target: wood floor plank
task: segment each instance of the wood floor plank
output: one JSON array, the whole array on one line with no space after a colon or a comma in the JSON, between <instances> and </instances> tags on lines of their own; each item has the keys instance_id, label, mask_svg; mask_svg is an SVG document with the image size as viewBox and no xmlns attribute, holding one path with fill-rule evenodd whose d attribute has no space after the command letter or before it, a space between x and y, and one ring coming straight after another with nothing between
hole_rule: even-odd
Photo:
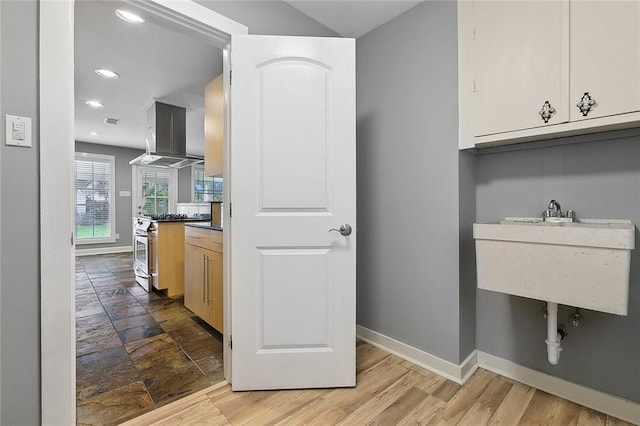
<instances>
[{"instance_id":1,"label":"wood floor plank","mask_svg":"<svg viewBox=\"0 0 640 426\"><path fill-rule=\"evenodd\" d=\"M274 424L290 426L301 425L439 425L478 426L487 424L508 426L523 425L631 426L627 423L479 368L467 383L462 386L363 342L357 343L359 369L356 388L237 392L233 392L228 384L222 383L130 421L126 425L199 425L203 424L226 425L267 425Z\"/></svg>"},{"instance_id":2,"label":"wood floor plank","mask_svg":"<svg viewBox=\"0 0 640 426\"><path fill-rule=\"evenodd\" d=\"M264 400L277 398L277 392L284 393L292 391L254 391L252 392L233 392L229 394L224 398L213 401L216 406L233 424L251 415L254 411ZM280 398L285 397L288 395L281 395Z\"/></svg>"},{"instance_id":3,"label":"wood floor plank","mask_svg":"<svg viewBox=\"0 0 640 426\"><path fill-rule=\"evenodd\" d=\"M207 397L213 401L214 403L217 399L221 399L227 396L232 394L233 392L230 385L227 384L227 385L208 392L206 393Z\"/></svg>"},{"instance_id":4,"label":"wood floor plank","mask_svg":"<svg viewBox=\"0 0 640 426\"><path fill-rule=\"evenodd\" d=\"M372 420L371 425L395 425L405 417L406 413L411 411L429 397L430 395L417 387L411 387L399 398L386 408Z\"/></svg>"},{"instance_id":5,"label":"wood floor plank","mask_svg":"<svg viewBox=\"0 0 640 426\"><path fill-rule=\"evenodd\" d=\"M259 419L259 423L265 425L275 424L291 415L300 411L311 402L317 400L330 391L329 389L311 389L307 390L301 390L291 391L289 398L280 399L278 403L268 399L263 400L256 408L260 412L249 419L251 421Z\"/></svg>"},{"instance_id":6,"label":"wood floor plank","mask_svg":"<svg viewBox=\"0 0 640 426\"><path fill-rule=\"evenodd\" d=\"M369 344L364 344L356 347L356 375L366 370L381 361L389 355L389 353L379 348Z\"/></svg>"},{"instance_id":7,"label":"wood floor plank","mask_svg":"<svg viewBox=\"0 0 640 426\"><path fill-rule=\"evenodd\" d=\"M420 385L420 389L421 389L430 394L432 394L444 383L448 381L447 379L431 371L405 360L399 363L406 368L417 373L421 375L425 378L425 382ZM451 385L455 385L455 383L451 382Z\"/></svg>"},{"instance_id":8,"label":"wood floor plank","mask_svg":"<svg viewBox=\"0 0 640 426\"><path fill-rule=\"evenodd\" d=\"M485 390L491 381L496 375L485 370L477 370L469 381L464 385L438 414L431 419L428 425L446 425L457 424L467 411Z\"/></svg>"},{"instance_id":9,"label":"wood floor plank","mask_svg":"<svg viewBox=\"0 0 640 426\"><path fill-rule=\"evenodd\" d=\"M616 418L611 416L607 416L607 421L606 425L609 426L634 426L633 424Z\"/></svg>"},{"instance_id":10,"label":"wood floor plank","mask_svg":"<svg viewBox=\"0 0 640 426\"><path fill-rule=\"evenodd\" d=\"M482 424L488 424L489 421L496 412L498 408L514 384L501 376L497 376L492 379L484 392L479 397L476 401L457 424L459 426L474 426Z\"/></svg>"},{"instance_id":11,"label":"wood floor plank","mask_svg":"<svg viewBox=\"0 0 640 426\"><path fill-rule=\"evenodd\" d=\"M440 385L431 392L433 396L438 398L445 402L450 401L457 393L462 387L462 386L450 380L446 380L442 382L441 381Z\"/></svg>"},{"instance_id":12,"label":"wood floor plank","mask_svg":"<svg viewBox=\"0 0 640 426\"><path fill-rule=\"evenodd\" d=\"M577 426L606 426L607 416L604 414L591 409L585 407L581 407L578 419Z\"/></svg>"},{"instance_id":13,"label":"wood floor plank","mask_svg":"<svg viewBox=\"0 0 640 426\"><path fill-rule=\"evenodd\" d=\"M539 426L548 424L548 419L553 407L555 398L554 396L540 390L536 390L519 423L521 426Z\"/></svg>"},{"instance_id":14,"label":"wood floor plank","mask_svg":"<svg viewBox=\"0 0 640 426\"><path fill-rule=\"evenodd\" d=\"M430 395L412 410L406 413L406 415L396 424L399 426L412 426L428 424L446 405L446 403L440 399Z\"/></svg>"},{"instance_id":15,"label":"wood floor plank","mask_svg":"<svg viewBox=\"0 0 640 426\"><path fill-rule=\"evenodd\" d=\"M509 426L518 423L524 414L536 390L537 389L515 382L496 411L488 423L492 425L502 425Z\"/></svg>"},{"instance_id":16,"label":"wood floor plank","mask_svg":"<svg viewBox=\"0 0 640 426\"><path fill-rule=\"evenodd\" d=\"M419 388L420 383L424 380L423 376L412 371L408 371L396 381L396 382L384 389L378 394L374 396L368 401L355 411L345 418L344 423L363 424L368 424L379 416L384 417L382 413L386 410L391 409L390 416L399 417L393 413L393 408L391 408L394 404L398 405L402 404L401 400L407 396L411 399L410 404L417 405L429 395ZM407 395L412 388L417 388L417 391ZM422 400L415 400L420 396Z\"/></svg>"},{"instance_id":17,"label":"wood floor plank","mask_svg":"<svg viewBox=\"0 0 640 426\"><path fill-rule=\"evenodd\" d=\"M185 409L167 418L150 424L154 426L195 426L204 425L221 426L230 424L217 407L207 398L188 408Z\"/></svg>"},{"instance_id":18,"label":"wood floor plank","mask_svg":"<svg viewBox=\"0 0 640 426\"><path fill-rule=\"evenodd\" d=\"M329 412L335 408L347 415L356 410L368 400L409 372L406 368L401 366L398 357L388 356L382 361L360 374L357 378L357 388L350 388L332 389L320 398L280 421L282 425L297 424L306 424Z\"/></svg>"},{"instance_id":19,"label":"wood floor plank","mask_svg":"<svg viewBox=\"0 0 640 426\"><path fill-rule=\"evenodd\" d=\"M554 400L554 405L549 417L548 424L562 426L576 426L577 424L580 412L580 407L579 405L564 399L557 397Z\"/></svg>"}]
</instances>

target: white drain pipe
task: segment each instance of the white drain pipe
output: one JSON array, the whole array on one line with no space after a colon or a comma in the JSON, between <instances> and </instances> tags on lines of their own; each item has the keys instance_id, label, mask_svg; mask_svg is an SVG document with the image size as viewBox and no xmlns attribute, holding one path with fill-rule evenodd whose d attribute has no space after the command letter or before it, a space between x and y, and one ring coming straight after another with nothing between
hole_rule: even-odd
<instances>
[{"instance_id":1,"label":"white drain pipe","mask_svg":"<svg viewBox=\"0 0 640 426\"><path fill-rule=\"evenodd\" d=\"M548 356L548 360L551 364L556 365L558 364L562 348L560 344L562 337L558 331L557 317L558 313L558 304L553 302L547 302L547 338L545 341L547 345Z\"/></svg>"}]
</instances>

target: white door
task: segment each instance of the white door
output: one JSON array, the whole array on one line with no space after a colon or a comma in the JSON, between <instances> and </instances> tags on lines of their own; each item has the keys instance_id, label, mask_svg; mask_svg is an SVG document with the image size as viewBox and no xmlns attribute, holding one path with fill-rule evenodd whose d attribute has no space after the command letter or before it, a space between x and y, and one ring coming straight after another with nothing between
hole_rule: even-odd
<instances>
[{"instance_id":1,"label":"white door","mask_svg":"<svg viewBox=\"0 0 640 426\"><path fill-rule=\"evenodd\" d=\"M232 36L231 51L232 74L231 125L231 200L232 204L231 267L232 386L234 390L355 386L355 272L356 250L355 97L355 39L264 36ZM349 236L331 230L344 224L353 228Z\"/></svg>"}]
</instances>

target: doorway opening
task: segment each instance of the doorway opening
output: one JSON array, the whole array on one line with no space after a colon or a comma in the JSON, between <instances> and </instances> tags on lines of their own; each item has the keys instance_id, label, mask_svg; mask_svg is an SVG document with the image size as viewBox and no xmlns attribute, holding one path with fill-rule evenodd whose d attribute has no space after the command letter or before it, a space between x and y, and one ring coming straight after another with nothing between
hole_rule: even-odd
<instances>
[{"instance_id":1,"label":"doorway opening","mask_svg":"<svg viewBox=\"0 0 640 426\"><path fill-rule=\"evenodd\" d=\"M114 2L76 2L74 13L75 41L75 152L113 157L115 165L110 180L94 173L91 180L76 171L74 188L76 217L78 213L78 199L84 200L83 221L91 220L93 229L110 231L113 241L81 241L76 220L75 229L77 254L84 251L86 255L76 256L75 273L76 338L75 346L77 422L84 423L120 422L198 391L224 379L223 360L224 336L184 305L184 291L175 290L175 285L184 287L184 261L177 262L181 278L174 279L171 291L143 287L136 282L131 248L135 246L132 219L136 217L140 198L129 161L145 151L145 111L155 100L186 108L186 154L200 156L204 154L204 87L223 72L223 50L219 39L212 36L207 28L190 26L155 6ZM162 185L153 185L149 199L175 199L167 213L181 213L174 208L195 199L192 166L177 170L177 185L173 185L172 194L164 194ZM143 28L118 20L116 9L137 13L146 20ZM88 215L87 200L94 204L112 203L100 214ZM174 253L184 252L184 239L171 242L176 247L164 247ZM103 78L104 69L116 72L116 78ZM172 228L179 227L184 238L184 223L171 223ZM86 102L99 100L97 108ZM164 223L156 225L162 230Z\"/></svg>"}]
</instances>

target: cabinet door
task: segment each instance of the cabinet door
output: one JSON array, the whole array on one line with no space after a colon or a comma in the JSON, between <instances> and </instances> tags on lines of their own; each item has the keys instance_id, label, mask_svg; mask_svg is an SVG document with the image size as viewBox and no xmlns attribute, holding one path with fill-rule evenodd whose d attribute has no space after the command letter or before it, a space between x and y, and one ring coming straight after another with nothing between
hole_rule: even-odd
<instances>
[{"instance_id":1,"label":"cabinet door","mask_svg":"<svg viewBox=\"0 0 640 426\"><path fill-rule=\"evenodd\" d=\"M206 260L208 262L207 271L208 281L207 279L208 288L208 292L207 296L210 303L211 320L209 323L217 330L223 334L223 267L222 254L220 253L207 250L206 255L207 255Z\"/></svg>"},{"instance_id":2,"label":"cabinet door","mask_svg":"<svg viewBox=\"0 0 640 426\"><path fill-rule=\"evenodd\" d=\"M223 172L223 155L224 133L224 106L223 83L223 75L221 74L205 86L205 126L204 130L205 140L205 176L212 176L221 175Z\"/></svg>"},{"instance_id":3,"label":"cabinet door","mask_svg":"<svg viewBox=\"0 0 640 426\"><path fill-rule=\"evenodd\" d=\"M569 15L568 1L493 1L475 0L474 5L474 24L475 28L474 55L474 135L478 136L526 129L566 122L569 117L568 105ZM546 124L539 113L547 100L556 111Z\"/></svg>"},{"instance_id":4,"label":"cabinet door","mask_svg":"<svg viewBox=\"0 0 640 426\"><path fill-rule=\"evenodd\" d=\"M189 244L185 244L185 281L184 302L185 306L195 314L206 321L210 323L210 306L206 298L205 281L206 283L205 270L206 251L200 248Z\"/></svg>"},{"instance_id":5,"label":"cabinet door","mask_svg":"<svg viewBox=\"0 0 640 426\"><path fill-rule=\"evenodd\" d=\"M570 81L571 87L570 104L572 121L607 116L636 111L640 111L640 1L572 1L571 6L571 62ZM584 116L577 105L586 92L596 101L595 107Z\"/></svg>"}]
</instances>

